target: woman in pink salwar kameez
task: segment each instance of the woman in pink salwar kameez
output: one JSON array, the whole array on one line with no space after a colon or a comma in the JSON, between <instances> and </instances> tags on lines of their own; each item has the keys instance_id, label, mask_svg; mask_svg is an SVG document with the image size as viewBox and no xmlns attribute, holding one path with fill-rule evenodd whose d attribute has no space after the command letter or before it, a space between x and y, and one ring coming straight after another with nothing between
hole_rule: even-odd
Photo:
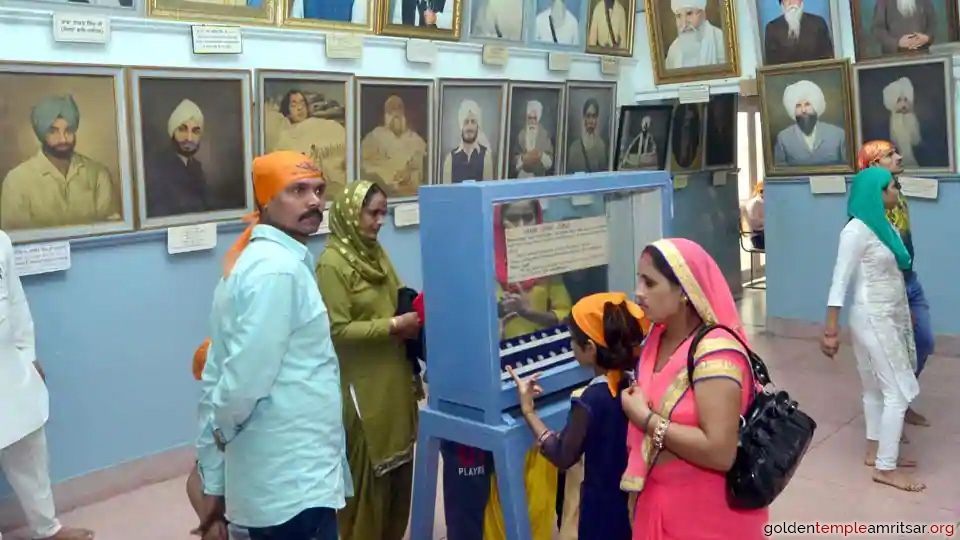
<instances>
[{"instance_id":1,"label":"woman in pink salwar kameez","mask_svg":"<svg viewBox=\"0 0 960 540\"><path fill-rule=\"evenodd\" d=\"M754 384L743 349L729 333L716 329L703 338L695 352L694 389L690 388L686 357L693 337L704 324L724 324L747 340L729 288L715 261L696 243L683 239L664 239L647 246L639 260L637 300L654 325L645 343L637 371L637 384L623 394L622 403L630 422L627 439L630 458L620 488L636 494L632 540L757 540L764 537L763 530L769 518L767 509L744 511L731 509L726 500L725 473L732 465L737 451L740 416L749 406Z\"/></svg>"}]
</instances>

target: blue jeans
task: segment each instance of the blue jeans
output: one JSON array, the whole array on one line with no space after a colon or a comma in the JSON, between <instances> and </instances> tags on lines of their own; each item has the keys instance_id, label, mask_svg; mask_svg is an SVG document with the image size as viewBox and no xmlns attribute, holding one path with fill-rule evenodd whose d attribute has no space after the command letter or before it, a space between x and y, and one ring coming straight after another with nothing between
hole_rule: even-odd
<instances>
[{"instance_id":1,"label":"blue jeans","mask_svg":"<svg viewBox=\"0 0 960 540\"><path fill-rule=\"evenodd\" d=\"M289 521L280 525L263 528L248 528L250 540L338 540L338 530L335 510L327 508L308 508Z\"/></svg>"},{"instance_id":2,"label":"blue jeans","mask_svg":"<svg viewBox=\"0 0 960 540\"><path fill-rule=\"evenodd\" d=\"M906 288L910 310L914 321L913 326L917 356L917 364L916 375L918 378L925 366L927 359L934 351L934 339L929 310L929 305L925 297L924 291L915 272L909 272L906 276Z\"/></svg>"}]
</instances>

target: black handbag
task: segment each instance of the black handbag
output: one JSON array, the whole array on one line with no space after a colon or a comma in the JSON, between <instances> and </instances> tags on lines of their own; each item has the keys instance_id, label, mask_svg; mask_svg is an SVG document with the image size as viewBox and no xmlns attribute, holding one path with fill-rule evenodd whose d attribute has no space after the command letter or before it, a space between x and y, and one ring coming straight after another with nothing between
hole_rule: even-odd
<instances>
[{"instance_id":1,"label":"black handbag","mask_svg":"<svg viewBox=\"0 0 960 540\"><path fill-rule=\"evenodd\" d=\"M690 346L687 361L687 369L691 390L693 389L694 355L701 340L711 331L719 328L734 336L747 353L751 366L754 397L745 415L741 417L741 424L737 454L731 469L726 472L727 502L731 508L743 510L759 509L769 506L784 489L792 477L811 443L817 424L813 419L798 408L798 404L783 390L767 391L767 386L772 384L767 368L762 360L744 341L736 332L723 325L704 325L695 336Z\"/></svg>"}]
</instances>

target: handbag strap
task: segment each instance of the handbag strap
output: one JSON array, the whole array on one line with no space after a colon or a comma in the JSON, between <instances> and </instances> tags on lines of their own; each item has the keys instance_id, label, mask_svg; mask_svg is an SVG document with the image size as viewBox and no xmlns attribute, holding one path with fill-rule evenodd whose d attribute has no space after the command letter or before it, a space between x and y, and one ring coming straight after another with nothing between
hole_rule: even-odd
<instances>
[{"instance_id":1,"label":"handbag strap","mask_svg":"<svg viewBox=\"0 0 960 540\"><path fill-rule=\"evenodd\" d=\"M726 326L721 324L704 324L694 337L689 348L687 358L687 372L691 391L694 386L695 354L700 342L705 338L707 334L716 329L722 329L731 335L738 341L745 351L750 364L752 377L755 383L760 383L760 387L764 387L772 383L767 367L763 361L746 343L738 333ZM759 392L754 383L754 397Z\"/></svg>"}]
</instances>

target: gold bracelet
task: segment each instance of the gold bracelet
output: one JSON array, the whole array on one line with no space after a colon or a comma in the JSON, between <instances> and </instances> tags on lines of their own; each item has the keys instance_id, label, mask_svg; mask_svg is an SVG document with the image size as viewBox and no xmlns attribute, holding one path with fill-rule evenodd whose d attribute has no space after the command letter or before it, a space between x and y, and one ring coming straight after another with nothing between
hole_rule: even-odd
<instances>
[{"instance_id":1,"label":"gold bracelet","mask_svg":"<svg viewBox=\"0 0 960 540\"><path fill-rule=\"evenodd\" d=\"M396 333L398 329L397 318L393 316L390 320L390 330L392 333Z\"/></svg>"},{"instance_id":2,"label":"gold bracelet","mask_svg":"<svg viewBox=\"0 0 960 540\"><path fill-rule=\"evenodd\" d=\"M656 428L654 435L653 444L658 450L663 448L663 445L667 429L670 423L670 420L665 418L661 418Z\"/></svg>"}]
</instances>

